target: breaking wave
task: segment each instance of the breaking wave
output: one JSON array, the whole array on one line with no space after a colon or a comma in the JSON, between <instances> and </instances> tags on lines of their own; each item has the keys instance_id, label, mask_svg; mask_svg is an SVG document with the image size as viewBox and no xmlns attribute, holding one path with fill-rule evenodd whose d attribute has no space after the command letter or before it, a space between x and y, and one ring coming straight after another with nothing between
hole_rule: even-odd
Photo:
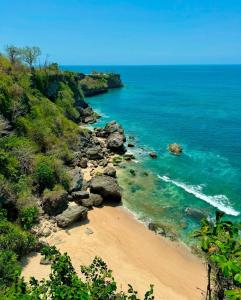
<instances>
[{"instance_id":1,"label":"breaking wave","mask_svg":"<svg viewBox=\"0 0 241 300\"><path fill-rule=\"evenodd\" d=\"M166 182L169 182L181 188L187 192L187 193L191 194L200 199L219 209L221 211L229 215L238 216L240 213L234 209L230 206L229 199L224 195L217 195L211 196L207 195L202 192L202 186L198 185L198 186L191 185L187 185L185 184L171 179L167 176L163 176L157 175L159 179L160 179Z\"/></svg>"}]
</instances>

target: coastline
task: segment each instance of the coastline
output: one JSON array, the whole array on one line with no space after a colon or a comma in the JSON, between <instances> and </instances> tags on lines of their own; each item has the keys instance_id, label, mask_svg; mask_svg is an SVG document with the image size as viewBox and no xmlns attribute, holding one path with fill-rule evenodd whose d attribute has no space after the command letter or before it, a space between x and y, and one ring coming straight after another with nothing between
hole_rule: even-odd
<instances>
[{"instance_id":1,"label":"coastline","mask_svg":"<svg viewBox=\"0 0 241 300\"><path fill-rule=\"evenodd\" d=\"M114 199L122 191L112 182L117 182L115 176L107 174L112 178L110 184L115 186L115 190L110 192L116 205L110 206L107 201L102 207L89 208L96 205L81 202L77 203L85 206L89 209L87 219L75 223L64 229L60 229L55 225L55 221L43 214L40 225L34 233L42 237L41 241L55 246L62 252L68 253L77 272L80 265L87 265L91 263L95 256L100 256L106 261L117 281L124 284L118 288L126 291L129 283L143 296L150 284L154 284L154 291L155 299L199 300L203 299L202 294L206 286L205 282L206 274L204 266L199 258L190 253L190 249L178 241L173 242L149 230L144 223L137 219L133 213L123 206L119 206L119 202ZM84 167L80 166L84 184L83 193L89 190L89 184L92 179L104 174L106 166L112 168L117 166L116 171L120 172L119 162L114 163L115 158L121 158L121 162L126 160L126 164L134 159L131 149L125 155L125 146L126 138L123 128L114 121L107 124L105 128L93 128L89 130L87 124L93 124L93 119L86 118L86 132L82 132L88 147L83 149L83 154L87 156L89 160ZM50 265L40 264L41 256L38 252L24 259L22 275L28 279L33 276L38 279L46 278L50 272ZM111 137L114 143L109 152L107 145ZM77 205L72 199L68 206ZM95 113L89 105L90 112ZM78 169L80 162L74 167ZM193 273L197 274L194 280Z\"/></svg>"},{"instance_id":2,"label":"coastline","mask_svg":"<svg viewBox=\"0 0 241 300\"><path fill-rule=\"evenodd\" d=\"M108 206L100 207L89 211L88 219L80 223L76 223L70 228L53 233L46 240L50 245L55 245L63 252L68 252L77 271L79 271L79 266L83 264L89 264L96 255L102 257L113 271L114 276L118 282L123 282L121 288L125 290L128 283L132 284L138 291L142 295L148 288L149 284L154 284L154 291L155 299L162 299L169 300L178 299L196 300L202 299L201 290L205 290L205 268L200 259L192 254L188 248L184 246L179 242L172 242L167 239L157 235L149 230L141 223L135 219L133 215L121 206L116 207ZM26 259L22 274L27 278L34 276L38 279L48 276L50 270L49 266L39 264L40 260L40 254L35 254Z\"/></svg>"}]
</instances>

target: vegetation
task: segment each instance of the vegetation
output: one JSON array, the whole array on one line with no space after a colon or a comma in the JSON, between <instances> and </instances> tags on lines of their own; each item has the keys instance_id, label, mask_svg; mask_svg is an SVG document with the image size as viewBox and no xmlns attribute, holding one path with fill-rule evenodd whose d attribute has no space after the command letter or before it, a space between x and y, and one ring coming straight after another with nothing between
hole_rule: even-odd
<instances>
[{"instance_id":1,"label":"vegetation","mask_svg":"<svg viewBox=\"0 0 241 300\"><path fill-rule=\"evenodd\" d=\"M68 167L79 147L80 137L86 134L86 129L80 129L78 123L81 117L81 111L89 106L85 103L82 88L85 81L81 83L85 75L71 72L62 72L56 64L45 65L44 67L34 68L41 51L38 47L30 47L18 48L14 46L6 46L6 57L0 54L0 299L25 300L31 299L36 300L42 299L71 300L77 299L90 300L123 299L138 300L137 292L130 286L127 293L117 291L117 285L111 272L100 258L95 258L92 264L88 267L81 267L82 277L78 277L67 254L61 254L54 248L46 248L41 251L51 263L51 273L49 278L40 282L33 278L27 284L21 277L21 267L19 261L22 257L37 247L36 239L29 231L38 221L38 197L47 197L68 191L69 187ZM145 296L145 300L154 299L152 286ZM87 77L86 81L90 86L90 90L94 79ZM107 79L98 79L107 88ZM94 88L99 88L98 84Z\"/></svg>"},{"instance_id":2,"label":"vegetation","mask_svg":"<svg viewBox=\"0 0 241 300\"><path fill-rule=\"evenodd\" d=\"M224 214L221 212L216 212L216 222L211 222L206 220L202 220L201 229L195 232L194 236L198 238L200 242L200 248L204 253L207 261L208 277L208 281L206 299L210 300L215 299L221 300L225 299L234 300L241 300L241 235L240 237L241 223L235 224L223 218Z\"/></svg>"}]
</instances>

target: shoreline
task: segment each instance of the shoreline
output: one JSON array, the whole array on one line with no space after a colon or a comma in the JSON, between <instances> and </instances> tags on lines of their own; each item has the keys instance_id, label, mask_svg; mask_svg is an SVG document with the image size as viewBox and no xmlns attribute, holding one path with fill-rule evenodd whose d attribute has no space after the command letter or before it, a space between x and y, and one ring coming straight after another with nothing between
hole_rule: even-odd
<instances>
[{"instance_id":1,"label":"shoreline","mask_svg":"<svg viewBox=\"0 0 241 300\"><path fill-rule=\"evenodd\" d=\"M61 230L51 234L46 240L50 244L55 245L63 252L68 252L77 271L79 271L80 264L89 264L96 255L102 257L107 263L117 281L122 283L121 288L125 290L128 283L132 284L142 297L144 293L148 288L150 284L154 284L154 291L155 299L174 300L172 299L202 300L201 290L205 290L206 276L205 267L199 258L191 253L189 248L184 246L179 242L172 242L165 238L158 235L147 229L145 225L137 220L132 214L122 206L115 207L109 206L105 206L100 208L95 208L89 211L88 220L75 224L67 230ZM38 279L48 276L51 266L39 265L41 254L35 254L24 261L23 276L27 278L34 276Z\"/></svg>"}]
</instances>

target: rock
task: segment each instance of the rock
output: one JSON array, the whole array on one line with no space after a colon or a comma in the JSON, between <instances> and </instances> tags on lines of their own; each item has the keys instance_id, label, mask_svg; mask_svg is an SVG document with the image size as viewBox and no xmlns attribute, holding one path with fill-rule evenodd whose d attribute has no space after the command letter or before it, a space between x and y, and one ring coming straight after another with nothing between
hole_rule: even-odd
<instances>
[{"instance_id":1,"label":"rock","mask_svg":"<svg viewBox=\"0 0 241 300\"><path fill-rule=\"evenodd\" d=\"M93 234L93 230L89 228L86 228L85 232L88 236L89 235Z\"/></svg>"},{"instance_id":2,"label":"rock","mask_svg":"<svg viewBox=\"0 0 241 300\"><path fill-rule=\"evenodd\" d=\"M135 157L132 153L125 153L127 154L123 154L125 155L123 156L126 161L129 161L136 158Z\"/></svg>"},{"instance_id":3,"label":"rock","mask_svg":"<svg viewBox=\"0 0 241 300\"><path fill-rule=\"evenodd\" d=\"M206 213L199 209L193 208L186 208L185 211L186 214L191 217L199 221L202 219L205 219L209 216Z\"/></svg>"},{"instance_id":4,"label":"rock","mask_svg":"<svg viewBox=\"0 0 241 300\"><path fill-rule=\"evenodd\" d=\"M60 190L58 191L50 191L44 194L41 204L42 208L43 208L44 212L51 216L54 216L61 213L67 208L68 204L68 195L66 191L64 190Z\"/></svg>"},{"instance_id":5,"label":"rock","mask_svg":"<svg viewBox=\"0 0 241 300\"><path fill-rule=\"evenodd\" d=\"M103 157L102 153L101 148L96 146L97 147L92 147L87 149L86 154L89 159L93 160L97 160L103 158Z\"/></svg>"},{"instance_id":6,"label":"rock","mask_svg":"<svg viewBox=\"0 0 241 300\"><path fill-rule=\"evenodd\" d=\"M118 132L117 132L110 134L108 138L107 139L107 148L111 150L111 151L116 153L123 154L126 150L125 145L124 147L125 138L124 140L124 135Z\"/></svg>"},{"instance_id":7,"label":"rock","mask_svg":"<svg viewBox=\"0 0 241 300\"><path fill-rule=\"evenodd\" d=\"M115 178L116 176L116 169L113 167L110 166L106 168L105 169L103 173L105 175L110 176Z\"/></svg>"},{"instance_id":8,"label":"rock","mask_svg":"<svg viewBox=\"0 0 241 300\"><path fill-rule=\"evenodd\" d=\"M130 169L129 171L134 177L136 174L136 173L134 169Z\"/></svg>"},{"instance_id":9,"label":"rock","mask_svg":"<svg viewBox=\"0 0 241 300\"><path fill-rule=\"evenodd\" d=\"M70 192L77 191L81 190L83 182L83 176L82 178L81 168L79 167L75 167L75 168L70 170L68 173L69 176L71 180L70 181L70 185L69 190Z\"/></svg>"},{"instance_id":10,"label":"rock","mask_svg":"<svg viewBox=\"0 0 241 300\"><path fill-rule=\"evenodd\" d=\"M150 154L149 152L149 156L152 158L157 158L157 154L155 152L151 152Z\"/></svg>"},{"instance_id":11,"label":"rock","mask_svg":"<svg viewBox=\"0 0 241 300\"><path fill-rule=\"evenodd\" d=\"M104 130L106 129L100 128L95 128L94 130L96 137L106 138L108 135L108 133Z\"/></svg>"},{"instance_id":12,"label":"rock","mask_svg":"<svg viewBox=\"0 0 241 300\"><path fill-rule=\"evenodd\" d=\"M86 191L76 191L78 192L74 192L70 195L72 195L73 201L75 201L77 203L81 203L82 199L86 199L89 198L89 193Z\"/></svg>"},{"instance_id":13,"label":"rock","mask_svg":"<svg viewBox=\"0 0 241 300\"><path fill-rule=\"evenodd\" d=\"M104 200L110 200L120 202L122 197L121 193L121 189L119 185L118 184L116 179L112 177L104 175L98 175L100 176L95 176L91 179L90 186L90 191L93 193L98 194L102 196Z\"/></svg>"},{"instance_id":14,"label":"rock","mask_svg":"<svg viewBox=\"0 0 241 300\"><path fill-rule=\"evenodd\" d=\"M94 203L93 204L93 199L91 198L85 198L87 199L82 199L81 202L82 206L87 207L92 207Z\"/></svg>"},{"instance_id":15,"label":"rock","mask_svg":"<svg viewBox=\"0 0 241 300\"><path fill-rule=\"evenodd\" d=\"M88 164L88 159L83 157L83 159L82 157L79 163L79 166L84 169L87 168Z\"/></svg>"},{"instance_id":16,"label":"rock","mask_svg":"<svg viewBox=\"0 0 241 300\"><path fill-rule=\"evenodd\" d=\"M51 263L52 262L48 259L44 257L41 257L40 262L41 265L50 265Z\"/></svg>"},{"instance_id":17,"label":"rock","mask_svg":"<svg viewBox=\"0 0 241 300\"><path fill-rule=\"evenodd\" d=\"M41 251L41 249L45 247L49 247L48 241L47 243L45 240L37 239L35 249L37 252Z\"/></svg>"},{"instance_id":18,"label":"rock","mask_svg":"<svg viewBox=\"0 0 241 300\"><path fill-rule=\"evenodd\" d=\"M171 154L179 155L181 154L183 150L181 146L181 145L174 143L173 144L169 144L168 147L169 152L173 153Z\"/></svg>"},{"instance_id":19,"label":"rock","mask_svg":"<svg viewBox=\"0 0 241 300\"><path fill-rule=\"evenodd\" d=\"M96 118L93 116L88 116L83 118L83 122L86 123L92 124L96 122Z\"/></svg>"},{"instance_id":20,"label":"rock","mask_svg":"<svg viewBox=\"0 0 241 300\"><path fill-rule=\"evenodd\" d=\"M99 162L99 166L101 166L105 167L109 164L108 163L107 159L103 159Z\"/></svg>"},{"instance_id":21,"label":"rock","mask_svg":"<svg viewBox=\"0 0 241 300\"><path fill-rule=\"evenodd\" d=\"M144 176L149 176L149 173L145 171L142 173Z\"/></svg>"},{"instance_id":22,"label":"rock","mask_svg":"<svg viewBox=\"0 0 241 300\"><path fill-rule=\"evenodd\" d=\"M76 204L77 205L70 206L61 214L56 217L57 225L62 228L64 228L68 226L77 221L85 219L87 216L88 209L86 207L80 206Z\"/></svg>"},{"instance_id":23,"label":"rock","mask_svg":"<svg viewBox=\"0 0 241 300\"><path fill-rule=\"evenodd\" d=\"M90 193L90 198L93 204L93 206L97 206L97 207L101 205L103 202L103 198L102 196L98 194Z\"/></svg>"},{"instance_id":24,"label":"rock","mask_svg":"<svg viewBox=\"0 0 241 300\"><path fill-rule=\"evenodd\" d=\"M178 240L177 239L177 235L173 232L168 227L164 225L151 222L151 223L148 224L148 229L155 232L155 233L170 239L172 241Z\"/></svg>"},{"instance_id":25,"label":"rock","mask_svg":"<svg viewBox=\"0 0 241 300\"><path fill-rule=\"evenodd\" d=\"M110 135L111 134L117 132L123 135L124 135L124 131L121 125L119 124L114 120L110 122L105 125L104 129L106 133Z\"/></svg>"},{"instance_id":26,"label":"rock","mask_svg":"<svg viewBox=\"0 0 241 300\"><path fill-rule=\"evenodd\" d=\"M130 147L135 147L135 145L134 144L129 142L127 146Z\"/></svg>"}]
</instances>

